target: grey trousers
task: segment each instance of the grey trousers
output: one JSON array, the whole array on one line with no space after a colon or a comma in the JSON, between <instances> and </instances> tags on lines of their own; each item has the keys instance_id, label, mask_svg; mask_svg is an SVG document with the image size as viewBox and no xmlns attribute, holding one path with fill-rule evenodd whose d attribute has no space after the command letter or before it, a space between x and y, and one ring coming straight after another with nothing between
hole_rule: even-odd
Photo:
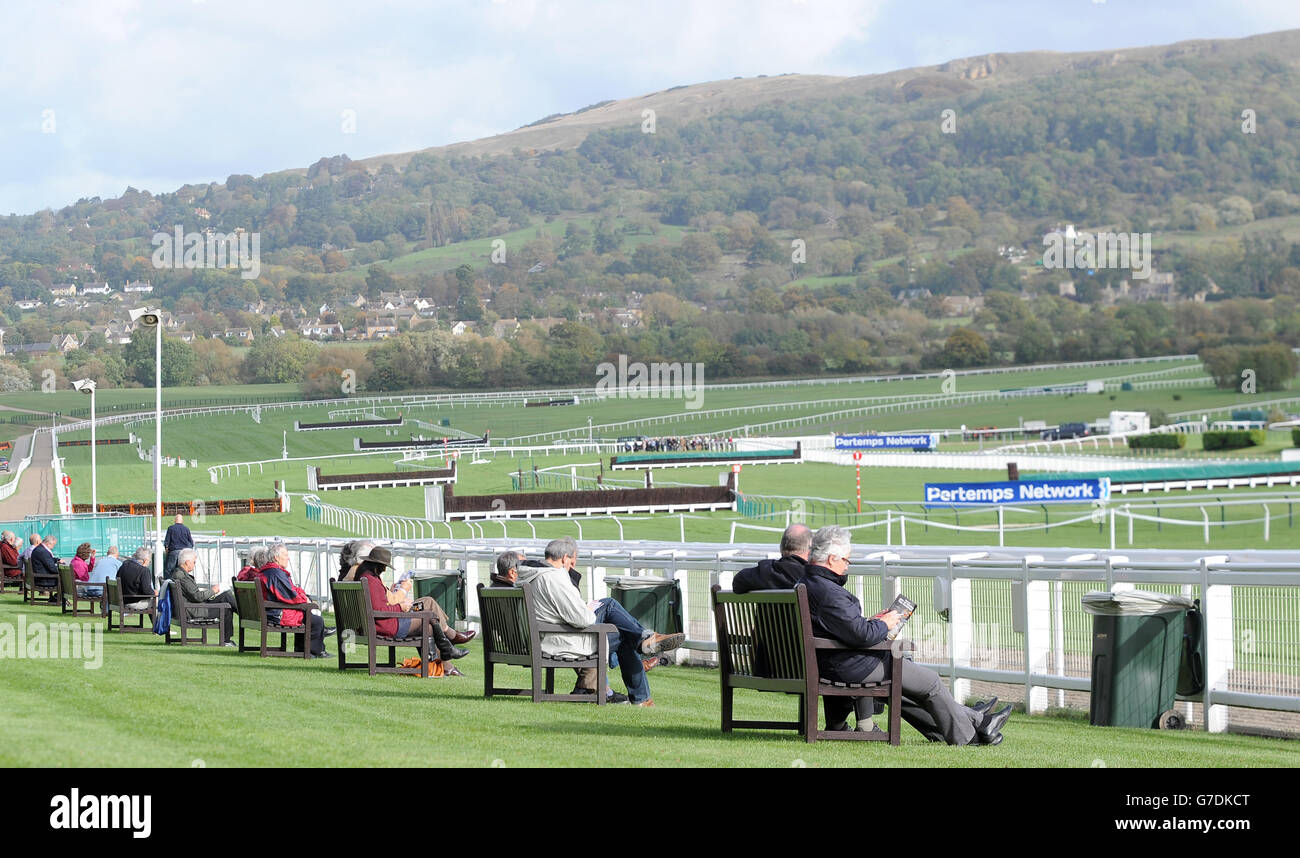
<instances>
[{"instance_id":1,"label":"grey trousers","mask_svg":"<svg viewBox=\"0 0 1300 858\"><path fill-rule=\"evenodd\" d=\"M951 745L966 745L976 741L976 728L983 721L984 715L956 702L944 684L939 674L932 670L909 661L904 665L903 674L901 718L931 741L944 741ZM824 707L828 726L843 723L855 708L855 702L862 704L857 708L859 724L870 711L871 698L824 697ZM889 671L889 661L883 660L864 677L841 680L855 682L879 682L886 678Z\"/></svg>"}]
</instances>

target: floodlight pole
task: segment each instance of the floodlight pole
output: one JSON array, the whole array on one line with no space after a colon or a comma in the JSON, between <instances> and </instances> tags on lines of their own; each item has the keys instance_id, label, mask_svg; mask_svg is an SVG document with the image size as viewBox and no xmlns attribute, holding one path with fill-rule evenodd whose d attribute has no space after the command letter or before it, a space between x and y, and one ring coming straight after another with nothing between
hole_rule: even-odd
<instances>
[{"instance_id":1,"label":"floodlight pole","mask_svg":"<svg viewBox=\"0 0 1300 858\"><path fill-rule=\"evenodd\" d=\"M164 565L164 559L162 533L162 520L163 508L161 482L161 463L162 411L161 407L162 367L161 353L162 345L162 318L159 312L155 330L156 334L155 349L155 435L154 476L156 495L156 510L155 557L154 576L161 576Z\"/></svg>"},{"instance_id":2,"label":"floodlight pole","mask_svg":"<svg viewBox=\"0 0 1300 858\"><path fill-rule=\"evenodd\" d=\"M98 513L97 490L97 453L96 430L96 410L95 406L96 390L92 385L90 392L91 438L92 478L92 514Z\"/></svg>"}]
</instances>

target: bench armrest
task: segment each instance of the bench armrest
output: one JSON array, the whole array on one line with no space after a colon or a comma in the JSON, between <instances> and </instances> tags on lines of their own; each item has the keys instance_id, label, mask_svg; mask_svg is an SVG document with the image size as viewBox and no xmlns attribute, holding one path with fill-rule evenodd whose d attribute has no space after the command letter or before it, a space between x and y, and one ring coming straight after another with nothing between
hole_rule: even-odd
<instances>
[{"instance_id":1,"label":"bench armrest","mask_svg":"<svg viewBox=\"0 0 1300 858\"><path fill-rule=\"evenodd\" d=\"M267 610L296 610L305 612L309 612L313 610L319 610L319 606L313 602L290 604L278 602L267 602L262 603Z\"/></svg>"},{"instance_id":2,"label":"bench armrest","mask_svg":"<svg viewBox=\"0 0 1300 858\"><path fill-rule=\"evenodd\" d=\"M872 652L893 652L896 645L899 653L911 652L915 651L915 644L910 640L883 641L869 647L854 647L848 646L836 640L817 637L813 637L814 649L821 650L834 650Z\"/></svg>"},{"instance_id":3,"label":"bench armrest","mask_svg":"<svg viewBox=\"0 0 1300 858\"><path fill-rule=\"evenodd\" d=\"M433 611L414 611L374 610L371 615L378 618L387 618L391 617L402 618L416 618L432 620L436 618Z\"/></svg>"},{"instance_id":4,"label":"bench armrest","mask_svg":"<svg viewBox=\"0 0 1300 858\"><path fill-rule=\"evenodd\" d=\"M548 623L537 623L537 630L541 633L567 633L571 634L588 633L615 633L619 630L613 624L599 623L580 628L576 628L568 625Z\"/></svg>"},{"instance_id":5,"label":"bench armrest","mask_svg":"<svg viewBox=\"0 0 1300 858\"><path fill-rule=\"evenodd\" d=\"M219 611L226 611L231 610L231 606L227 603L223 602L185 602L185 609L215 609Z\"/></svg>"}]
</instances>

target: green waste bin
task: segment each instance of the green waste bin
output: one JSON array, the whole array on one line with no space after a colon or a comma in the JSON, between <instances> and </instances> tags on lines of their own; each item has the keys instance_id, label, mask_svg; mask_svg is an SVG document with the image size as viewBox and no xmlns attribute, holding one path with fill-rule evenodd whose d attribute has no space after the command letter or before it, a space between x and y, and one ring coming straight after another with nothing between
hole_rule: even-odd
<instances>
[{"instance_id":1,"label":"green waste bin","mask_svg":"<svg viewBox=\"0 0 1300 858\"><path fill-rule=\"evenodd\" d=\"M414 597L418 599L427 596L432 596L447 615L448 622L453 625L465 618L467 613L466 606L467 575L464 569L438 571L420 571L412 575Z\"/></svg>"},{"instance_id":2,"label":"green waste bin","mask_svg":"<svg viewBox=\"0 0 1300 858\"><path fill-rule=\"evenodd\" d=\"M676 579L653 576L607 576L604 580L612 597L646 628L662 634L673 634L684 632L680 584Z\"/></svg>"},{"instance_id":3,"label":"green waste bin","mask_svg":"<svg viewBox=\"0 0 1300 858\"><path fill-rule=\"evenodd\" d=\"M445 427L450 427L451 423L450 419L445 417L440 419L440 426Z\"/></svg>"},{"instance_id":4,"label":"green waste bin","mask_svg":"<svg viewBox=\"0 0 1300 858\"><path fill-rule=\"evenodd\" d=\"M1134 590L1114 592L1092 591L1082 597L1082 608L1094 617L1091 671L1090 721L1093 726L1168 727L1181 726L1182 719L1173 711L1183 648L1184 617L1194 602L1187 597Z\"/></svg>"}]
</instances>

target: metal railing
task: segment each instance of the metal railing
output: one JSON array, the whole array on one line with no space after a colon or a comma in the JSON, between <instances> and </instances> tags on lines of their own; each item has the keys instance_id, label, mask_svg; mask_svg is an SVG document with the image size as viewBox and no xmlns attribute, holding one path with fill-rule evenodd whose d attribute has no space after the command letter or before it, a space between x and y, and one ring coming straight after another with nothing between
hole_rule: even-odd
<instances>
[{"instance_id":1,"label":"metal railing","mask_svg":"<svg viewBox=\"0 0 1300 858\"><path fill-rule=\"evenodd\" d=\"M1300 564L1291 552L1249 551L1218 553L1145 550L1076 553L1066 549L1010 549L961 547L889 548L856 545L848 585L870 612L887 606L900 591L919 604L906 632L918 647L917 660L947 676L960 700L975 681L1019 685L1030 713L1070 702L1067 693L1090 691L1091 622L1079 599L1087 589L1139 588L1190 595L1201 600L1205 618L1205 692L1181 705L1201 704L1205 728L1217 733L1231 726L1229 707L1300 713ZM582 544L579 559L587 598L606 596L605 575L650 574L676 578L682 585L687 657L708 664L716 659L716 642L709 607L709 585L729 586L733 574L773 554L769 545L644 542L589 542ZM508 548L539 556L546 537L524 540L398 541L391 544L397 571L465 568L469 583L468 619L478 620L475 583L486 583L496 554ZM314 596L328 601L328 579L336 574L342 539L287 539L295 579ZM265 540L195 536L201 567L211 580L227 580L239 567L239 553Z\"/></svg>"}]
</instances>

